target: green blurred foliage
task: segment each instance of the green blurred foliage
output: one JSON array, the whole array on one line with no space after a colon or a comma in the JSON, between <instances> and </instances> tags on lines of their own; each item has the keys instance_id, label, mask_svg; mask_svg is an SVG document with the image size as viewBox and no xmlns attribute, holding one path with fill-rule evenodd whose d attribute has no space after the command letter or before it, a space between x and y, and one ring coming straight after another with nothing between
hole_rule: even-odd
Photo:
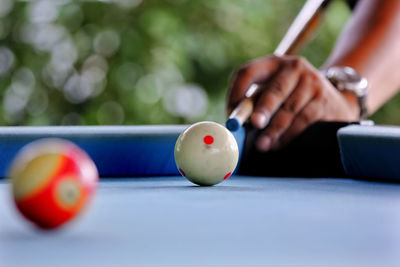
<instances>
[{"instance_id":1,"label":"green blurred foliage","mask_svg":"<svg viewBox=\"0 0 400 267\"><path fill-rule=\"evenodd\" d=\"M46 1L16 2L9 0L0 0L0 7L9 7L9 12L0 13L0 125L116 124L158 124L189 123L199 120L212 120L222 122L225 117L225 95L234 70L249 60L272 53L304 2L291 0L142 0L121 0L113 2ZM338 0L333 3L326 15L326 21L314 39L301 53L317 67L323 63L333 46L334 42L350 15L350 11L345 3ZM387 115L397 109L399 99L395 99L374 117L378 122L396 123L400 120Z\"/></svg>"}]
</instances>

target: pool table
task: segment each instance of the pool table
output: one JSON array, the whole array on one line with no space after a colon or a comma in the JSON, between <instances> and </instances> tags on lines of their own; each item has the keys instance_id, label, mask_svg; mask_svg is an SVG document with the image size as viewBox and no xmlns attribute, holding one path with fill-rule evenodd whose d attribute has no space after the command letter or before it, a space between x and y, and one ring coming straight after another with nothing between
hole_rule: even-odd
<instances>
[{"instance_id":1,"label":"pool table","mask_svg":"<svg viewBox=\"0 0 400 267\"><path fill-rule=\"evenodd\" d=\"M159 266L400 266L400 186L395 183L360 180L345 173L332 178L343 171L338 165L311 170L309 176L264 175L259 170L254 174L246 173L252 164L246 163L237 174L217 186L209 187L196 187L182 177L173 175L102 178L94 201L79 218L58 231L46 232L35 229L18 214L12 203L7 180L0 180L0 267L15 266ZM334 150L326 152L326 159L340 151L334 141L330 146ZM296 168L286 168L281 173L296 172ZM322 143L327 145L331 130ZM305 169L298 169L298 173L306 174ZM285 156L274 154L277 158ZM333 163L338 164L332 156Z\"/></svg>"},{"instance_id":2,"label":"pool table","mask_svg":"<svg viewBox=\"0 0 400 267\"><path fill-rule=\"evenodd\" d=\"M235 176L215 187L202 187L194 186L182 177L159 177L104 179L100 183L96 198L85 214L61 230L49 233L36 230L17 213L12 204L7 183L2 180L0 187L0 266L36 267L43 266L235 266L400 266L400 189L399 185L334 178L286 178Z\"/></svg>"}]
</instances>

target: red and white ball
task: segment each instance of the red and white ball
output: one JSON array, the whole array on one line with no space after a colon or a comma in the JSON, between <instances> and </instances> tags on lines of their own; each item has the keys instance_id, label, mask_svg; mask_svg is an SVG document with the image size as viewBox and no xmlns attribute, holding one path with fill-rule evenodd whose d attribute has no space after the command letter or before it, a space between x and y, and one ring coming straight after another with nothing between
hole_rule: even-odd
<instances>
[{"instance_id":1,"label":"red and white ball","mask_svg":"<svg viewBox=\"0 0 400 267\"><path fill-rule=\"evenodd\" d=\"M13 161L9 173L11 181L13 195L16 206L23 216L39 227L45 229L50 229L55 228L65 223L75 217L86 205L91 198L97 186L98 180L98 172L94 163L88 155L81 149L72 143L68 141L60 139L42 139L33 142L22 148Z\"/></svg>"},{"instance_id":2,"label":"red and white ball","mask_svg":"<svg viewBox=\"0 0 400 267\"><path fill-rule=\"evenodd\" d=\"M239 151L237 143L232 133L220 124L213 122L200 122L192 125L180 134L175 146L175 161L180 173L193 183L203 186L211 186L219 183L231 176L235 169L238 162L239 155Z\"/></svg>"}]
</instances>

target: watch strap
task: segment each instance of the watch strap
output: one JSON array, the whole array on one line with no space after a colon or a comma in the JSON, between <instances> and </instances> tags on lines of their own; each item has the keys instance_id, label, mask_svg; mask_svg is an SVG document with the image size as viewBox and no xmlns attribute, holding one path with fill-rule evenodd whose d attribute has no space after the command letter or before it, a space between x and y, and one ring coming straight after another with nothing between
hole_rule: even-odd
<instances>
[{"instance_id":1,"label":"watch strap","mask_svg":"<svg viewBox=\"0 0 400 267\"><path fill-rule=\"evenodd\" d=\"M360 110L360 115L359 113L360 118L358 119L362 120L366 119L368 115L368 112L366 104L367 97L366 93L365 95L359 96L357 96L357 99Z\"/></svg>"}]
</instances>

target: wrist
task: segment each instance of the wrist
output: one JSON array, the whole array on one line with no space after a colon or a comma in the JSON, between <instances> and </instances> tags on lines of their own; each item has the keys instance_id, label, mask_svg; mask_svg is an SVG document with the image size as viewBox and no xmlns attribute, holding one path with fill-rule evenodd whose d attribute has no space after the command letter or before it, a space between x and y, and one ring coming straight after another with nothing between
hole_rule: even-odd
<instances>
[{"instance_id":1,"label":"wrist","mask_svg":"<svg viewBox=\"0 0 400 267\"><path fill-rule=\"evenodd\" d=\"M349 117L354 121L358 121L362 119L361 116L361 108L359 104L357 96L353 93L346 91L339 91L339 92L343 97L348 105L349 109Z\"/></svg>"},{"instance_id":2,"label":"wrist","mask_svg":"<svg viewBox=\"0 0 400 267\"><path fill-rule=\"evenodd\" d=\"M368 81L363 77L358 74L355 70L350 67L331 67L323 72L325 76L331 83L344 97L350 105L355 112L359 111L358 112L357 120L362 120L366 118L367 114L366 103L366 99L368 91Z\"/></svg>"}]
</instances>

